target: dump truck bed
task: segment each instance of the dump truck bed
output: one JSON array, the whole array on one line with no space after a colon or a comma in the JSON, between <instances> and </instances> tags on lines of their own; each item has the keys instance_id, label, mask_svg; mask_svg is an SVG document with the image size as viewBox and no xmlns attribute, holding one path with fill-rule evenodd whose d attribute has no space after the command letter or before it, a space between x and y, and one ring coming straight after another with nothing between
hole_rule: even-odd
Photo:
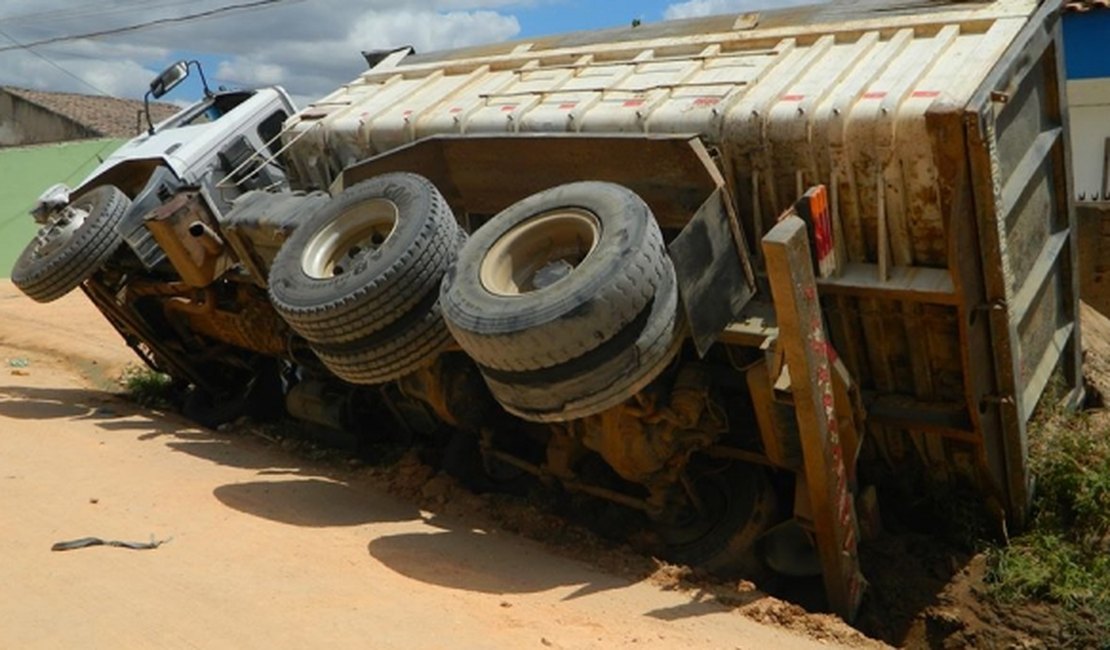
<instances>
[{"instance_id":1,"label":"dump truck bed","mask_svg":"<svg viewBox=\"0 0 1110 650\"><path fill-rule=\"evenodd\" d=\"M394 56L301 112L287 123L294 173L304 185L328 186L346 166L432 136L499 134L691 134L707 144L725 178L749 248L758 257L758 241L808 185L828 185L838 262L834 272L820 280L822 302L833 345L869 398L869 427L887 459L897 462L915 449L926 471L944 478L965 474L985 478L1002 504L1019 519L1029 500L1025 426L1052 378L1075 400L1081 394L1075 251L1058 1L1005 0L986 4L930 2L835 4L560 36L408 57ZM646 179L665 161L638 160ZM490 183L512 170L490 169Z\"/></svg>"}]
</instances>

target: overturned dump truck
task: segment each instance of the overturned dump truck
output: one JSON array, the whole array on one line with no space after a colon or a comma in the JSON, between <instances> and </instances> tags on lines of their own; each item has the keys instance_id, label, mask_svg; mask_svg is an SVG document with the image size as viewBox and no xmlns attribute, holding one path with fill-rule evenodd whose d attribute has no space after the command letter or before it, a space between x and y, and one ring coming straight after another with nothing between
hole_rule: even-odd
<instances>
[{"instance_id":1,"label":"overturned dump truck","mask_svg":"<svg viewBox=\"0 0 1110 650\"><path fill-rule=\"evenodd\" d=\"M491 478L521 472L640 511L652 521L671 558L717 570L823 574L831 608L850 619L865 584L855 557L861 519L874 519L872 491L892 483L971 485L999 518L1020 526L1031 500L1026 435L1031 414L1046 393L1075 405L1082 399L1075 242L1058 1L1014 0L970 4L912 0L892 6L848 3L663 23L428 54L400 50L369 55L370 71L288 118L281 91L237 96L202 124L182 118L152 128L65 197L45 196L38 213L44 227L15 268L15 282L42 301L80 285L146 362L184 386L187 412L212 423L280 398L293 416L373 436L397 425L424 432L447 426L473 441ZM209 141L189 165L171 164L179 146L155 147L158 138ZM183 63L155 80L155 97L170 89L190 67ZM269 110L236 111L267 93Z\"/></svg>"}]
</instances>

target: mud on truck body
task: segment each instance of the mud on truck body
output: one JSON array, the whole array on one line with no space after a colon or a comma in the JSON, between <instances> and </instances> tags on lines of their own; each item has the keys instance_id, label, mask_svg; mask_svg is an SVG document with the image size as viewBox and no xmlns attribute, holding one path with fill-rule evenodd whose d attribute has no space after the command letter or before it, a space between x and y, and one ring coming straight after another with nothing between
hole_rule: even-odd
<instances>
[{"instance_id":1,"label":"mud on truck body","mask_svg":"<svg viewBox=\"0 0 1110 650\"><path fill-rule=\"evenodd\" d=\"M873 518L873 492L934 483L971 486L1001 519L1020 526L1031 500L1025 432L1034 409L1047 391L1076 405L1082 398L1076 265L1058 2L1003 0L988 4L908 3L881 10L861 2L712 17L425 54L402 50L378 56L370 71L285 120L278 148L270 137L222 168L218 184L187 177L149 204L130 174L107 170L82 186L134 204L94 262L68 272L58 291L80 285L148 363L190 386L194 411L218 421L259 394L282 398L292 415L371 436L384 427L369 414L388 411L410 428L453 427L476 441L490 474L519 471L638 510L652 520L671 557L719 571L821 572L832 608L851 618L864 585L855 555L860 526ZM49 247L58 217L29 248ZM786 559L798 548L813 548L810 562ZM57 297L35 289L17 281L35 299Z\"/></svg>"}]
</instances>

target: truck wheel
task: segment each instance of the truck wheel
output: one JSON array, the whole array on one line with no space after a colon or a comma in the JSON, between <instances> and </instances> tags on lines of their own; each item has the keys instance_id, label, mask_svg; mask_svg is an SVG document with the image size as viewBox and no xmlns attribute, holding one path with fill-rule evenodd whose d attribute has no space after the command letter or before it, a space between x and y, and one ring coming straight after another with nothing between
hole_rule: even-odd
<instances>
[{"instance_id":1,"label":"truck wheel","mask_svg":"<svg viewBox=\"0 0 1110 650\"><path fill-rule=\"evenodd\" d=\"M776 514L777 502L774 490L762 467L730 461L720 461L717 466L702 458L691 462L687 469L690 484L700 503L700 509L687 504L676 520L656 525L671 560L700 568L725 577L742 574L751 575L762 568L756 548L756 541L770 526Z\"/></svg>"},{"instance_id":2,"label":"truck wheel","mask_svg":"<svg viewBox=\"0 0 1110 650\"><path fill-rule=\"evenodd\" d=\"M268 278L272 303L292 328L311 343L334 344L359 341L401 319L438 287L443 275L456 258L460 230L443 197L429 181L415 174L395 173L383 175L351 186L324 205L295 230L276 255Z\"/></svg>"},{"instance_id":3,"label":"truck wheel","mask_svg":"<svg viewBox=\"0 0 1110 650\"><path fill-rule=\"evenodd\" d=\"M44 303L58 299L92 276L115 251L123 240L116 227L130 205L130 199L116 187L104 184L78 197L40 229L34 240L28 244L12 268L11 277L13 284L33 300Z\"/></svg>"},{"instance_id":4,"label":"truck wheel","mask_svg":"<svg viewBox=\"0 0 1110 650\"><path fill-rule=\"evenodd\" d=\"M332 345L326 344L311 344L314 352L329 370L338 377L351 383L369 385L384 383L405 375L434 360L437 354L446 349L452 342L451 336L444 323L438 305L420 306L385 329L359 340Z\"/></svg>"},{"instance_id":5,"label":"truck wheel","mask_svg":"<svg viewBox=\"0 0 1110 650\"><path fill-rule=\"evenodd\" d=\"M664 371L681 347L685 334L685 325L679 314L677 282L672 272L645 309L620 332L604 344L577 358L553 367L520 372L483 368L482 373L491 392L503 408L522 419L539 422L567 421L599 413L624 401L642 389Z\"/></svg>"},{"instance_id":6,"label":"truck wheel","mask_svg":"<svg viewBox=\"0 0 1110 650\"><path fill-rule=\"evenodd\" d=\"M414 174L399 173L380 176L348 188L314 214L284 243L274 260L270 274L270 296L279 314L303 337L327 368L344 380L359 384L375 384L393 380L431 361L452 342L439 308L439 284L466 239L442 196L428 180Z\"/></svg>"},{"instance_id":7,"label":"truck wheel","mask_svg":"<svg viewBox=\"0 0 1110 650\"><path fill-rule=\"evenodd\" d=\"M460 346L483 368L507 371L528 371L557 366L599 348L622 332L651 303L659 287L674 273L665 251L662 235L647 205L632 191L612 183L580 182L560 186L531 196L505 209L470 237L455 267L444 280L441 302L448 325Z\"/></svg>"}]
</instances>

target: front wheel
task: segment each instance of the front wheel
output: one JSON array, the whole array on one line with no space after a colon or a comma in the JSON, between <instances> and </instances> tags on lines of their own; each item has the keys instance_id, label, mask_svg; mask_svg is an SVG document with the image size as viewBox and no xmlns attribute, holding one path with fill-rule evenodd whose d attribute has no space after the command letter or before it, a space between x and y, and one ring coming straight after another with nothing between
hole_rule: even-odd
<instances>
[{"instance_id":1,"label":"front wheel","mask_svg":"<svg viewBox=\"0 0 1110 650\"><path fill-rule=\"evenodd\" d=\"M13 266L11 277L13 284L35 301L45 303L58 299L92 276L116 250L123 240L116 227L130 205L130 199L115 186L105 185L84 194L53 215L24 250Z\"/></svg>"}]
</instances>

